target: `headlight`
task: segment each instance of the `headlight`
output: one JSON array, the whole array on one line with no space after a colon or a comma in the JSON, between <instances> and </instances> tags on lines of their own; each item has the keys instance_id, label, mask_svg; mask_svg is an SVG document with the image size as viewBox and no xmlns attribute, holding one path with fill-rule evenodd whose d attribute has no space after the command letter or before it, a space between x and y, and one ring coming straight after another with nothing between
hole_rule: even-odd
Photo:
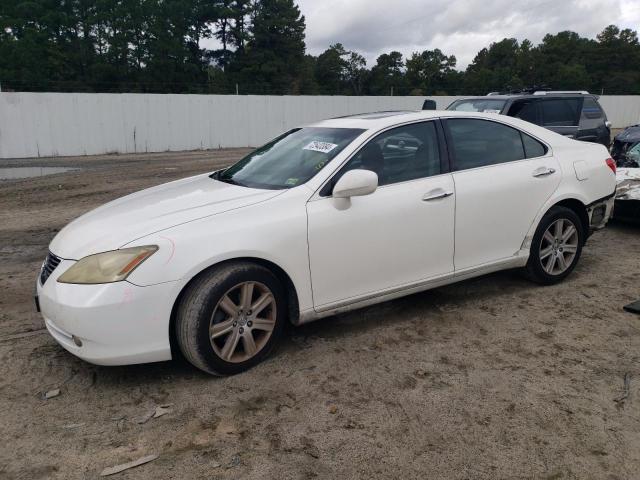
<instances>
[{"instance_id":1,"label":"headlight","mask_svg":"<svg viewBox=\"0 0 640 480\"><path fill-rule=\"evenodd\" d=\"M159 249L156 245L128 248L101 253L88 256L81 259L59 277L57 281L61 283L86 284L98 284L116 282L125 280L131 272L156 251Z\"/></svg>"}]
</instances>

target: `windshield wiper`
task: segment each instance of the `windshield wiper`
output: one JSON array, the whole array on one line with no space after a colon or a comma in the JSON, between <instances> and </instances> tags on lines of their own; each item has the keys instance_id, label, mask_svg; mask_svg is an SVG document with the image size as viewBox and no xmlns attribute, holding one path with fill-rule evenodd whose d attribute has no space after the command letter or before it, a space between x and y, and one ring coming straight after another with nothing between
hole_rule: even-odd
<instances>
[{"instance_id":1,"label":"windshield wiper","mask_svg":"<svg viewBox=\"0 0 640 480\"><path fill-rule=\"evenodd\" d=\"M216 172L212 175L209 177L221 182L239 186L245 187L247 186L242 183L237 181L232 178L228 177L228 178L223 177L222 174L225 170L221 170L217 172Z\"/></svg>"}]
</instances>

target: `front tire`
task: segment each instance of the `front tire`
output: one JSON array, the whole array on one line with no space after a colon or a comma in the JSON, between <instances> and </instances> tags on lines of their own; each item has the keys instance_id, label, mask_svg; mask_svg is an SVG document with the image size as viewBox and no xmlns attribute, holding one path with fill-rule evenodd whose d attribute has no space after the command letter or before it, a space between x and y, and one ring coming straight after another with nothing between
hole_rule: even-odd
<instances>
[{"instance_id":1,"label":"front tire","mask_svg":"<svg viewBox=\"0 0 640 480\"><path fill-rule=\"evenodd\" d=\"M283 288L276 276L265 267L249 262L233 262L213 268L203 273L188 286L178 306L175 329L177 342L185 358L197 368L215 375L231 375L247 370L267 357L281 336L286 319L286 304Z\"/></svg>"},{"instance_id":2,"label":"front tire","mask_svg":"<svg viewBox=\"0 0 640 480\"><path fill-rule=\"evenodd\" d=\"M585 238L585 233L580 218L573 210L560 206L554 206L542 218L534 235L531 246L529 259L526 268L528 275L533 281L545 285L555 284L565 279L575 267L580 257Z\"/></svg>"}]
</instances>

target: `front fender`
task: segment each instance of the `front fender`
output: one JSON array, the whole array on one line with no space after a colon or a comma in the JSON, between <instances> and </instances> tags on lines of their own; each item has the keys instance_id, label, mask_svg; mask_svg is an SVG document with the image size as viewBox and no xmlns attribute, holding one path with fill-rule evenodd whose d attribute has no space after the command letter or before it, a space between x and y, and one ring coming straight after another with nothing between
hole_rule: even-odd
<instances>
[{"instance_id":1,"label":"front fender","mask_svg":"<svg viewBox=\"0 0 640 480\"><path fill-rule=\"evenodd\" d=\"M289 275L297 291L300 310L312 307L312 303L307 240L306 197L300 202L294 195L283 195L268 202L183 224L139 239L126 245L130 247L140 245L158 245L160 249L129 276L128 281L137 285L145 286L172 281L186 282L204 270L219 263L237 258L256 258L276 264Z\"/></svg>"}]
</instances>

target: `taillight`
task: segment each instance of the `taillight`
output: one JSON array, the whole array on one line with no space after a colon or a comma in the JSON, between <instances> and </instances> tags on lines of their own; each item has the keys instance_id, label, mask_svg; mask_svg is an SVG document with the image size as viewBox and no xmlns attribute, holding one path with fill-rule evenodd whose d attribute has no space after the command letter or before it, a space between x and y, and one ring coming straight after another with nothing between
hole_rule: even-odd
<instances>
[{"instance_id":1,"label":"taillight","mask_svg":"<svg viewBox=\"0 0 640 480\"><path fill-rule=\"evenodd\" d=\"M616 173L616 166L615 161L611 158L607 158L606 161L607 166L611 169L614 174Z\"/></svg>"}]
</instances>

